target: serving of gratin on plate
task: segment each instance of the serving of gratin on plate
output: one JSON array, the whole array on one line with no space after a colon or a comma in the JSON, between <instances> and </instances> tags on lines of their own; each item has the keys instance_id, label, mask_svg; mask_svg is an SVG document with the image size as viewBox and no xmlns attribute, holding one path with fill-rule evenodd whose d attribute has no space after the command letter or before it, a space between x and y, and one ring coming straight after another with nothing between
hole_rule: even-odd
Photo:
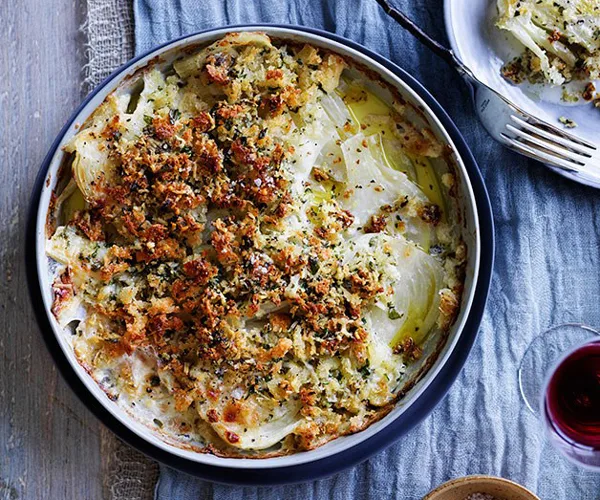
<instances>
[{"instance_id":1,"label":"serving of gratin on plate","mask_svg":"<svg viewBox=\"0 0 600 500\"><path fill-rule=\"evenodd\" d=\"M443 0L446 29L452 50L479 80L503 96L523 111L588 143L597 145L600 126L600 20L600 3L596 0ZM556 173L586 185L600 188L597 174L594 170L560 168L547 165Z\"/></svg>"},{"instance_id":2,"label":"serving of gratin on plate","mask_svg":"<svg viewBox=\"0 0 600 500\"><path fill-rule=\"evenodd\" d=\"M137 71L107 96L64 147L66 153L47 214L46 246L52 285L52 312L76 358L112 401L171 445L225 457L267 458L312 449L338 437L360 431L385 416L430 367L460 310L469 249L461 234L465 223L456 199L460 184L449 163L439 161L452 153L428 128L415 125L420 110L407 104L395 90L350 59L309 44L271 38L261 33L232 33L206 47L188 47L173 62L158 59ZM387 103L381 97L381 87L392 97Z\"/></svg>"},{"instance_id":3,"label":"serving of gratin on plate","mask_svg":"<svg viewBox=\"0 0 600 500\"><path fill-rule=\"evenodd\" d=\"M526 81L532 84L544 84L561 86L561 101L567 103L582 103L594 101L596 107L600 107L600 100L597 96L595 81L600 80L600 2L593 0L498 0L498 27L509 32L526 48L521 54L506 63L502 69L503 76L514 83L521 84ZM579 88L568 88L570 82L580 82Z\"/></svg>"}]
</instances>

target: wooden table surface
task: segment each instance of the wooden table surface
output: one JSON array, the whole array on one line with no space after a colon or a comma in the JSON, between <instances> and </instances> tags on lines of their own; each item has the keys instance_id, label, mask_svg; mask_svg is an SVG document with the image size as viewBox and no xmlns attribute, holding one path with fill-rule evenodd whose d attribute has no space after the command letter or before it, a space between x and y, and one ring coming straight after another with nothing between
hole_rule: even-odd
<instances>
[{"instance_id":1,"label":"wooden table surface","mask_svg":"<svg viewBox=\"0 0 600 500\"><path fill-rule=\"evenodd\" d=\"M114 465L110 462L118 442L78 400L58 373L44 344L34 318L28 295L23 258L25 227L30 196L35 178L42 161L54 138L83 97L81 85L85 38L79 29L85 17L85 0L0 0L0 190L0 281L0 480L0 499L96 499L109 497Z\"/></svg>"}]
</instances>

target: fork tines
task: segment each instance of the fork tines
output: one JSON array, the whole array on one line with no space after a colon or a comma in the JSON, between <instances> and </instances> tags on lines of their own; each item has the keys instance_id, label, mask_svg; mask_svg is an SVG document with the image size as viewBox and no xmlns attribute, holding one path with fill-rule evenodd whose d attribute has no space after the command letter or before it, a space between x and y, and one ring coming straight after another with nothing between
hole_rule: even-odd
<instances>
[{"instance_id":1,"label":"fork tines","mask_svg":"<svg viewBox=\"0 0 600 500\"><path fill-rule=\"evenodd\" d=\"M600 149L591 143L541 121L531 116L512 114L511 119L513 123L507 123L506 128L510 133L503 132L502 136L508 146L524 154L540 161L546 162L571 171L582 172L593 175L600 175Z\"/></svg>"}]
</instances>

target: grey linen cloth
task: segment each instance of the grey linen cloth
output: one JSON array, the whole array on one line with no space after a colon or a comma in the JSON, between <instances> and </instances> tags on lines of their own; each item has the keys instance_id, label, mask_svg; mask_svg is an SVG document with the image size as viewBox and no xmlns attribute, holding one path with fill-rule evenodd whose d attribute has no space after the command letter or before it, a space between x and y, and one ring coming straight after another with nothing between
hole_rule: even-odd
<instances>
[{"instance_id":1,"label":"grey linen cloth","mask_svg":"<svg viewBox=\"0 0 600 500\"><path fill-rule=\"evenodd\" d=\"M208 483L163 466L156 493L158 499L251 499L390 498L417 499L445 480L470 474L489 474L510 478L532 489L543 499L600 499L600 475L573 466L545 442L540 424L520 400L517 382L517 366L531 338L550 326L564 322L580 322L600 326L600 192L566 180L535 163L501 148L484 131L473 112L466 86L454 72L385 16L374 0L134 0L136 53L143 53L156 45L188 33L231 24L264 22L297 24L325 29L356 41L394 61L422 82L453 118L472 149L485 178L495 214L497 254L490 299L474 349L455 385L433 413L406 436L363 464L324 480L297 485L270 488L234 487ZM442 0L396 0L396 4L432 35L445 42Z\"/></svg>"}]
</instances>

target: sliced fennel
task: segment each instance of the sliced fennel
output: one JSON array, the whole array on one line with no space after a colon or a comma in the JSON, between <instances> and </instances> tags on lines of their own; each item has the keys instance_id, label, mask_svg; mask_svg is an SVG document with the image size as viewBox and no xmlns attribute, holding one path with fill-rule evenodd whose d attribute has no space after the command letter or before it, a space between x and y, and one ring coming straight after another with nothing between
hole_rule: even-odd
<instances>
[{"instance_id":1,"label":"sliced fennel","mask_svg":"<svg viewBox=\"0 0 600 500\"><path fill-rule=\"evenodd\" d=\"M272 404L271 400L257 396L248 398L244 402L244 415L232 422L228 422L226 418L220 419L216 422L212 422L207 413L212 409L222 413L227 409L211 404L207 401L199 406L199 414L210 423L215 431L229 444L242 449L261 450L271 447L293 432L303 420L299 414L300 404L292 399L280 404Z\"/></svg>"},{"instance_id":2,"label":"sliced fennel","mask_svg":"<svg viewBox=\"0 0 600 500\"><path fill-rule=\"evenodd\" d=\"M61 206L62 215L62 219L65 223L70 221L73 219L76 212L85 209L86 203L82 193L76 185L75 185L73 189L65 199Z\"/></svg>"},{"instance_id":3,"label":"sliced fennel","mask_svg":"<svg viewBox=\"0 0 600 500\"><path fill-rule=\"evenodd\" d=\"M94 242L79 234L73 226L61 226L55 232L51 239L46 242L46 251L49 257L62 264L73 266L88 262L101 262L105 255L107 250L104 242Z\"/></svg>"},{"instance_id":4,"label":"sliced fennel","mask_svg":"<svg viewBox=\"0 0 600 500\"><path fill-rule=\"evenodd\" d=\"M447 209L445 199L442 194L440 183L433 167L429 159L425 157L417 157L413 156L411 157L416 173L416 183L420 186L424 193L431 202L437 204L442 210L442 220L446 220Z\"/></svg>"},{"instance_id":5,"label":"sliced fennel","mask_svg":"<svg viewBox=\"0 0 600 500\"><path fill-rule=\"evenodd\" d=\"M497 0L499 16L497 26L508 31L537 57L542 72L546 81L554 85L559 85L571 79L596 78L600 70L597 58L600 47L600 10L596 1L592 0Z\"/></svg>"},{"instance_id":6,"label":"sliced fennel","mask_svg":"<svg viewBox=\"0 0 600 500\"><path fill-rule=\"evenodd\" d=\"M421 342L434 325L439 315L440 293L442 286L444 274L440 264L436 259L402 236L389 236L381 233L374 235L362 235L350 240L345 258L346 262L364 262L380 271L385 278L385 291L379 297L367 316L367 322L377 341L392 347L411 336L416 343Z\"/></svg>"},{"instance_id":7,"label":"sliced fennel","mask_svg":"<svg viewBox=\"0 0 600 500\"><path fill-rule=\"evenodd\" d=\"M395 124L393 118L393 110L381 99L365 88L354 83L346 84L343 99L335 93L327 99L328 105L324 106L329 115L338 117L337 126L344 123L349 123L353 130L360 129L365 136L377 136L376 140L370 143L370 147L374 156L389 168L405 173L410 179L419 185L429 200L442 208L442 213L445 214L445 204L440 185L432 165L425 156L409 155L402 147L396 136ZM340 102L345 105L348 113L342 112Z\"/></svg>"},{"instance_id":8,"label":"sliced fennel","mask_svg":"<svg viewBox=\"0 0 600 500\"><path fill-rule=\"evenodd\" d=\"M338 199L341 206L351 212L354 216L356 227L364 227L382 206L393 206L402 199L408 203L427 203L427 199L423 192L401 172L396 171L377 161L371 152L369 144L375 137L367 138L361 134L357 134L341 144L348 182L347 186L352 192L351 197ZM427 250L433 237L433 228L427 224L415 213L399 213L392 211L389 215L387 227L391 234L401 233ZM396 225L400 218L402 225Z\"/></svg>"}]
</instances>

